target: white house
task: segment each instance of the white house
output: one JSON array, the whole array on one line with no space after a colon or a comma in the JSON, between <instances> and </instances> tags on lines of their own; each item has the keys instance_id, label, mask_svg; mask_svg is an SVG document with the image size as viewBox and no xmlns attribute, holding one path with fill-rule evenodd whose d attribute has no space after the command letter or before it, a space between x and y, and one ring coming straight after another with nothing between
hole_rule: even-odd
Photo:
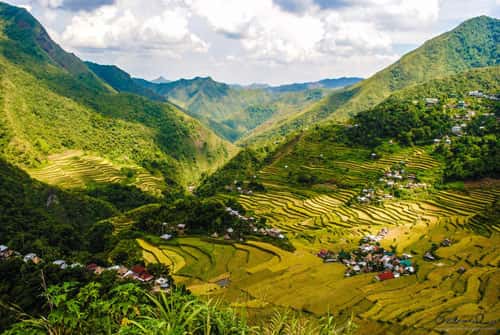
<instances>
[{"instance_id":1,"label":"white house","mask_svg":"<svg viewBox=\"0 0 500 335\"><path fill-rule=\"evenodd\" d=\"M461 135L462 133L462 127L460 125L456 125L454 126L453 126L451 130L453 134L457 135Z\"/></svg>"}]
</instances>

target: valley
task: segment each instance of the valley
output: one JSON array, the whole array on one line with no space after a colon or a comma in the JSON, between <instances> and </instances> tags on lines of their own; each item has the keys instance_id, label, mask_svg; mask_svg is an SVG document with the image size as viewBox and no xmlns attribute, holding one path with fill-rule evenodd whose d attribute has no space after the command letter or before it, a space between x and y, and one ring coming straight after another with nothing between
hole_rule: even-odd
<instances>
[{"instance_id":1,"label":"valley","mask_svg":"<svg viewBox=\"0 0 500 335\"><path fill-rule=\"evenodd\" d=\"M56 43L29 8L0 3L0 334L173 334L393 335L496 334L499 328L500 250L500 58L498 54L500 19L486 16L474 17L431 39L366 79L352 76L282 84L226 84L206 75L177 80L136 78L121 67L82 60ZM151 21L134 37L173 42L172 52L182 50L183 43L201 43L196 33L180 37L151 35ZM70 15L71 3L50 4L52 10ZM138 45L114 47L112 55L142 48ZM115 16L110 3L99 10L110 20ZM253 61L246 65L267 64L270 72L283 64ZM236 40L250 37L225 31L226 39ZM300 55L308 66L318 53ZM92 11L83 8L78 14L87 19ZM172 16L182 27L181 10ZM97 47L86 49L86 55L101 52ZM140 52L161 52L155 45ZM99 41L119 37L118 30ZM312 12L328 10L317 4ZM182 58L164 58L173 64ZM57 40L67 41L68 33Z\"/></svg>"}]
</instances>

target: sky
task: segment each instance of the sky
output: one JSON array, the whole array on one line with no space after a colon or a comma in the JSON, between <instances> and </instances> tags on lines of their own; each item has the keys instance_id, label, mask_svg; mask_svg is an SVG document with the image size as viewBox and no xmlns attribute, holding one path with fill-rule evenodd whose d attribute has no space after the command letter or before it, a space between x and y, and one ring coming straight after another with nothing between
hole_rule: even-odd
<instances>
[{"instance_id":1,"label":"sky","mask_svg":"<svg viewBox=\"0 0 500 335\"><path fill-rule=\"evenodd\" d=\"M224 0L9 0L10 4L25 7L44 25L51 37L63 47L83 59L103 64L114 64L136 77L151 79L161 76L171 80L201 76L210 76L216 80L228 83L250 84L255 83L280 84L349 76L368 77L395 61L405 53L417 47L430 38L452 29L466 19L481 15L500 17L500 0Z\"/></svg>"}]
</instances>

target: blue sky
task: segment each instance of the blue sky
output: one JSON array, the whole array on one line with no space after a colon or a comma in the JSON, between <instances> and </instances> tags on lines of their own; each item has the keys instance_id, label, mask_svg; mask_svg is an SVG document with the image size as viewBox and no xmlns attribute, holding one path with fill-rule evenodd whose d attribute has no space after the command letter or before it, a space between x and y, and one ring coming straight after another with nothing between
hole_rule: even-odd
<instances>
[{"instance_id":1,"label":"blue sky","mask_svg":"<svg viewBox=\"0 0 500 335\"><path fill-rule=\"evenodd\" d=\"M466 19L481 15L500 17L500 0L250 0L125 0L12 0L8 3L26 7L46 28L54 40L83 59L106 64L116 64L135 76L151 79L161 75L170 79L210 76L217 80L232 83L263 83L276 84L307 81L344 76L358 76L367 77L398 59L402 55L430 38L453 28Z\"/></svg>"}]
</instances>

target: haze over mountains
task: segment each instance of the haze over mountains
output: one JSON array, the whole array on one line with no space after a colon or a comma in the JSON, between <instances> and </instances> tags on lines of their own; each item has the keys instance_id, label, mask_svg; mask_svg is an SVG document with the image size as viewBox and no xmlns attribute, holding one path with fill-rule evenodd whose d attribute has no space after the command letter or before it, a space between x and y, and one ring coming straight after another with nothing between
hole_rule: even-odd
<instances>
[{"instance_id":1,"label":"haze over mountains","mask_svg":"<svg viewBox=\"0 0 500 335\"><path fill-rule=\"evenodd\" d=\"M266 85L237 86L202 77L170 81L161 77L152 81L131 77L126 68L83 61L54 42L42 25L26 10L0 2L0 333L7 335L42 334L204 334L368 335L381 334L416 335L439 334L460 322L451 330L462 335L489 330L499 316L498 294L500 229L500 19L484 16L469 19L452 30L430 40L367 79L347 77L271 87ZM53 2L52 6L69 6L67 2Z\"/></svg>"},{"instance_id":2,"label":"haze over mountains","mask_svg":"<svg viewBox=\"0 0 500 335\"><path fill-rule=\"evenodd\" d=\"M192 79L181 79L174 81L156 80L156 82L132 77L121 69L114 66L99 65L87 61L88 66L103 80L118 91L139 94L156 100L161 99L170 101L183 108L192 116L198 119L223 137L234 142L254 128L267 121L278 116L288 115L303 108L322 97L330 89L337 89L359 82L362 78L350 78L326 79L316 82L292 84L273 87L266 85L252 85L248 86L232 85L218 82L209 77L196 77Z\"/></svg>"}]
</instances>

